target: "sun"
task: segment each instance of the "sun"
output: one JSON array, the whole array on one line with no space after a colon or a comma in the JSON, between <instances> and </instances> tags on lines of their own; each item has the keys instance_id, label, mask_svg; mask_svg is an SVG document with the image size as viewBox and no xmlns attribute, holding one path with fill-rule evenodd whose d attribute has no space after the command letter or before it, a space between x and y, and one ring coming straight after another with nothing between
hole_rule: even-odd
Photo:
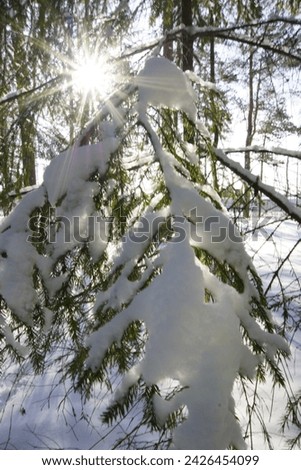
<instances>
[{"instance_id":1,"label":"sun","mask_svg":"<svg viewBox=\"0 0 301 470\"><path fill-rule=\"evenodd\" d=\"M76 60L72 77L72 82L75 89L80 93L86 97L90 94L92 98L98 97L99 98L105 98L112 91L115 80L115 76L113 68L108 59L104 56L84 54L79 54Z\"/></svg>"},{"instance_id":2,"label":"sun","mask_svg":"<svg viewBox=\"0 0 301 470\"><path fill-rule=\"evenodd\" d=\"M73 115L75 119L74 128L79 129L101 110L103 106L110 110L111 115L117 120L121 122L123 118L115 107L113 97L122 87L127 76L123 71L124 69L120 67L119 50L112 48L108 49L102 48L96 45L94 51L84 45L73 51L72 57L69 61L68 66L68 82L65 87L69 89L70 102L72 106Z\"/></svg>"}]
</instances>

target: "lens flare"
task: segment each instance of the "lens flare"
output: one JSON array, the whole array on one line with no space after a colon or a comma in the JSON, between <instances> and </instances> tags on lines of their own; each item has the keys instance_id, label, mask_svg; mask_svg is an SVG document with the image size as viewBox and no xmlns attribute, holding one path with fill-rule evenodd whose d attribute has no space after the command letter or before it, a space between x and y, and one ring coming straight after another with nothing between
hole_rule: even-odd
<instances>
[{"instance_id":1,"label":"lens flare","mask_svg":"<svg viewBox=\"0 0 301 470\"><path fill-rule=\"evenodd\" d=\"M112 90L114 79L114 73L113 69L104 56L88 55L83 56L79 55L78 60L77 58L75 69L73 73L73 84L77 92L87 95L91 94L99 98L103 98L109 94Z\"/></svg>"}]
</instances>

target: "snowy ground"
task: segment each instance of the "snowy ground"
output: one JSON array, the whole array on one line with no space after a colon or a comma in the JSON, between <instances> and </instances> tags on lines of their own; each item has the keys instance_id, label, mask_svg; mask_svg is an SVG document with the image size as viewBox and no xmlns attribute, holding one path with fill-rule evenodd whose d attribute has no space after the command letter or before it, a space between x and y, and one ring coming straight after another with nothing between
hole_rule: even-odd
<instances>
[{"instance_id":1,"label":"snowy ground","mask_svg":"<svg viewBox=\"0 0 301 470\"><path fill-rule=\"evenodd\" d=\"M301 230L294 221L286 221L279 226L281 214L272 212L270 221L264 220L270 224L262 231L257 231L246 238L246 245L249 252L252 256L257 269L263 279L265 288L270 284L271 274L279 264L279 260L285 259L288 254L300 238ZM278 450L287 448L286 440L295 436L298 432L293 426L285 431L284 436L280 431L280 425L287 399L283 390L275 389L271 395L270 382L259 387L259 394L262 398L262 411L267 429L271 436L273 447ZM287 295L297 295L294 304L294 310L300 314L300 293L301 259L301 244L299 244L293 253L292 257L283 266L280 273L281 281ZM301 390L301 331L293 332L290 339L291 345L291 359L287 363L285 373L292 389L295 393ZM267 444L264 440L263 434L258 424L258 429L253 429L253 444L255 449L267 449ZM279 293L280 289L276 278L269 292L269 296ZM274 318L277 324L282 311L274 311ZM259 226L263 218L256 222Z\"/></svg>"},{"instance_id":2,"label":"snowy ground","mask_svg":"<svg viewBox=\"0 0 301 470\"><path fill-rule=\"evenodd\" d=\"M0 387L0 449L73 449L110 448L114 438L110 434L105 438L107 430L101 426L99 416L108 399L100 390L87 404L82 403L78 395L68 392L68 384L58 385L59 376L54 368L50 369L46 376L35 378L30 370L25 367L21 372L15 365L3 371ZM269 284L270 274L280 258L285 257L300 236L300 230L294 222L287 221L280 226L275 234L267 241L267 233L261 231L247 237L246 244L249 252L253 254L256 266L264 279L265 285ZM277 390L271 395L270 384L260 385L260 395L263 399L261 409L275 449L286 448L286 439L295 436L296 430L292 428L287 430L284 437L280 432L280 422L286 402L285 392ZM289 362L287 372L290 376L291 387L296 392L301 389L301 331L293 336L291 346L292 358ZM291 265L287 263L283 266L281 277L290 292L298 290L297 282L294 278ZM259 423L252 429L253 445L255 449L267 448ZM301 245L295 251L292 260L296 274L301 276ZM244 420L244 408L245 404L236 391L237 412L243 426L248 425ZM268 234L272 234L276 222L267 229ZM115 428L114 435L118 434L119 429Z\"/></svg>"}]
</instances>

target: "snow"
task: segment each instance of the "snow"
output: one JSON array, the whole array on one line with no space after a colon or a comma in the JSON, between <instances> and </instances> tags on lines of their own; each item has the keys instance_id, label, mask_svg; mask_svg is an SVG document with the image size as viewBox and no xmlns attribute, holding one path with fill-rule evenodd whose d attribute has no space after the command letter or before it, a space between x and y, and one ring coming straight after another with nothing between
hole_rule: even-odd
<instances>
[{"instance_id":1,"label":"snow","mask_svg":"<svg viewBox=\"0 0 301 470\"><path fill-rule=\"evenodd\" d=\"M130 230L123 236L121 248L115 255L113 270L122 265L130 261L132 263L136 263L150 242L153 236L158 232L161 223L165 221L170 214L168 209L165 208L158 211L151 209L146 210L137 223L134 223Z\"/></svg>"},{"instance_id":2,"label":"snow","mask_svg":"<svg viewBox=\"0 0 301 470\"><path fill-rule=\"evenodd\" d=\"M93 225L91 238L89 242L88 248L93 262L97 262L102 255L107 245L108 239L107 226L107 222L105 218L101 218L97 213L91 214L90 220L93 221ZM89 221L88 224L89 226Z\"/></svg>"},{"instance_id":3,"label":"snow","mask_svg":"<svg viewBox=\"0 0 301 470\"><path fill-rule=\"evenodd\" d=\"M201 133L206 137L210 137L210 134L201 121L196 119L197 115L196 101L197 96L187 75L172 62L165 58L153 57L146 61L144 68L138 75L135 82L138 86L139 92L139 99L137 107L140 115L144 113L148 105L180 110L184 111L190 119L194 122Z\"/></svg>"},{"instance_id":4,"label":"snow","mask_svg":"<svg viewBox=\"0 0 301 470\"><path fill-rule=\"evenodd\" d=\"M21 344L19 343L21 342L16 341L12 332L8 326L5 324L2 328L2 331L5 339L6 345L11 346L12 346L17 353L18 354L22 357L26 357L29 351L27 347ZM1 323L2 325L2 320Z\"/></svg>"},{"instance_id":5,"label":"snow","mask_svg":"<svg viewBox=\"0 0 301 470\"><path fill-rule=\"evenodd\" d=\"M174 445L178 448L202 449L217 448L222 445L228 446L234 437L231 431L234 418L229 406L229 399L235 377L240 366L241 341L239 331L239 322L233 310L233 305L226 306L224 301L222 312L219 304L205 304L204 299L204 283L201 269L196 264L193 250L187 240L179 244L169 242L162 250L158 262L163 265L163 271L150 285L136 296L128 308L110 322L91 335L87 343L90 348L88 366L96 369L105 352L113 340L120 340L125 327L134 320L142 320L145 324L149 338L146 345L145 356L139 369L146 383L156 383L168 378L179 380L183 386L188 385L189 389L179 395L175 406L179 407L183 403L188 406L189 416L187 422L177 428L174 435ZM200 426L201 421L212 422L212 430ZM225 422L225 428L220 424Z\"/></svg>"},{"instance_id":6,"label":"snow","mask_svg":"<svg viewBox=\"0 0 301 470\"><path fill-rule=\"evenodd\" d=\"M1 263L0 278L0 288L3 296L16 314L27 324L31 325L32 321L31 316L32 306L36 304L38 300L36 292L33 285L32 275L35 258L35 251L33 247L29 246L23 233L12 233L5 245L7 256Z\"/></svg>"},{"instance_id":7,"label":"snow","mask_svg":"<svg viewBox=\"0 0 301 470\"><path fill-rule=\"evenodd\" d=\"M10 92L5 95L1 97L0 102L0 104L5 103L5 102L18 97L18 96L20 92L14 91L12 92Z\"/></svg>"},{"instance_id":8,"label":"snow","mask_svg":"<svg viewBox=\"0 0 301 470\"><path fill-rule=\"evenodd\" d=\"M38 266L44 278L45 283L52 296L65 280L64 276L57 278L50 277L51 268L57 258L75 246L82 240L90 236L92 231L93 240L89 247L92 258L96 261L101 255L106 245L105 220L99 217L95 223L93 198L96 188L96 183L87 181L90 175L97 170L102 174L106 171L109 157L118 145L118 140L111 135L98 144L73 149L62 153L55 158L46 169L42 186L26 194L10 215L1 223L0 250L4 255L0 268L0 286L1 292L8 305L20 319L31 326L33 306L40 303L32 279L33 267ZM50 244L48 256L40 255L34 246L30 242L35 236L34 228L29 220L34 210L44 205L46 198L54 207L62 197L64 199L56 210L55 214L61 225ZM49 324L49 315L46 314L46 324ZM50 235L47 227L45 227L46 236ZM91 220L95 225L91 227Z\"/></svg>"},{"instance_id":9,"label":"snow","mask_svg":"<svg viewBox=\"0 0 301 470\"><path fill-rule=\"evenodd\" d=\"M197 217L197 225L193 219L195 226L195 239L201 240L199 243L194 241L195 246L200 246L212 253L216 257L222 261L226 260L231 265L236 268L243 279L246 277L246 267L251 264L250 258L247 256L240 238L229 218L221 212L216 210L210 203L200 196L198 192L189 181L180 174L176 169L179 165L173 156L165 151L162 146L147 117L146 110L148 104L153 102L153 98L154 90L147 90L146 94L143 85L139 95L139 119L143 124L152 140L157 158L160 162L164 174L166 185L170 193L172 199L171 212L175 217L182 220L183 216L192 218ZM168 99L170 107L178 107L178 95L171 94ZM164 66L166 70L166 59L162 59ZM184 75L178 68L177 73ZM156 66L161 59L157 59ZM196 118L194 115L194 120L196 123Z\"/></svg>"},{"instance_id":10,"label":"snow","mask_svg":"<svg viewBox=\"0 0 301 470\"><path fill-rule=\"evenodd\" d=\"M264 288L268 289L267 296L272 306L282 291L288 297L295 296L294 304L291 304L289 308L293 321L299 321L300 298L301 254L301 247L300 243L293 249L300 238L300 226L290 219L279 224L279 213L270 214L270 224L265 227L266 234L259 230L253 237L248 237L246 241L247 250L252 256L255 265L264 283ZM253 423L258 430L252 436L254 449L264 449L269 447L264 441L263 432L259 422L261 418L264 422L267 430L272 437L272 444L275 449L287 449L286 439L295 437L299 431L292 423L285 430L284 436L280 431L280 425L284 412L284 405L287 400L286 392L273 386L269 377L267 383L257 384L260 401L258 422ZM297 394L301 387L301 341L300 330L294 331L293 327L290 334L288 327L286 332L290 346L291 353L290 360L286 362L284 370L291 392ZM238 384L235 394L235 399L238 405L237 409L242 425L247 427L243 415L243 405L240 401L243 392ZM280 262L286 259L289 252L293 252L284 265L272 284L272 274L277 268ZM274 321L280 324L282 311L274 311ZM252 401L252 390L249 394L250 404ZM271 396L271 387L274 391ZM281 285L278 283L281 278Z\"/></svg>"},{"instance_id":11,"label":"snow","mask_svg":"<svg viewBox=\"0 0 301 470\"><path fill-rule=\"evenodd\" d=\"M104 448L110 448L113 441L110 436L104 437L107 430L102 427L99 421L99 409L100 403L103 407L108 401L105 391L96 390L92 400L88 403L84 404L77 393L68 389L69 384L60 384L56 364L42 376L35 376L26 361L21 368L11 365L5 371L5 381L1 381L0 388L0 421L1 425L0 444L0 449L14 450L25 449L88 449L99 440Z\"/></svg>"},{"instance_id":12,"label":"snow","mask_svg":"<svg viewBox=\"0 0 301 470\"><path fill-rule=\"evenodd\" d=\"M246 253L241 239L238 232L235 232L235 228L229 218L223 213L215 208L199 194L192 184L176 171L167 157L163 164L164 173L166 177L166 184L170 192L172 199L172 207L171 212L180 218L183 214L195 223L191 225L189 230L193 244L202 248L221 261L226 261L232 266L245 278L246 267L251 264L251 260Z\"/></svg>"},{"instance_id":13,"label":"snow","mask_svg":"<svg viewBox=\"0 0 301 470\"><path fill-rule=\"evenodd\" d=\"M147 60L143 69L138 75L136 82L139 88L139 110L144 109L149 104L156 106L162 106L182 110L194 121L196 117L196 108L195 103L196 99L196 95L188 80L181 70L173 63L164 58L153 57Z\"/></svg>"},{"instance_id":14,"label":"snow","mask_svg":"<svg viewBox=\"0 0 301 470\"><path fill-rule=\"evenodd\" d=\"M185 73L188 78L193 82L194 82L198 84L203 88L207 88L211 90L217 92L215 93L220 93L219 89L218 88L214 83L207 81L204 80L200 77L194 72L192 71L186 70Z\"/></svg>"},{"instance_id":15,"label":"snow","mask_svg":"<svg viewBox=\"0 0 301 470\"><path fill-rule=\"evenodd\" d=\"M82 183L86 181L91 174L98 169L102 175L105 172L109 154L114 151L118 145L117 138L110 137L103 142L97 144L70 149L56 157L46 169L44 176L44 184L46 188L49 202L53 206L66 193L67 189L73 193L82 189Z\"/></svg>"},{"instance_id":16,"label":"snow","mask_svg":"<svg viewBox=\"0 0 301 470\"><path fill-rule=\"evenodd\" d=\"M13 212L9 214L6 218L1 221L0 228L0 232L4 233L5 231L9 229L15 232L20 232L27 228L28 224L28 220L31 214L36 207L42 206L45 201L45 191L43 187L39 187L33 191L28 193L22 200L15 208Z\"/></svg>"}]
</instances>

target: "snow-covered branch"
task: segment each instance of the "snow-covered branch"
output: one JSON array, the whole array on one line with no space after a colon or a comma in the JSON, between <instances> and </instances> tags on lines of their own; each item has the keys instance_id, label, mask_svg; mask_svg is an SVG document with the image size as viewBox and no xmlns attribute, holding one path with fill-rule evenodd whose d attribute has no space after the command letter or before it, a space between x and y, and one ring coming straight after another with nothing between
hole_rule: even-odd
<instances>
[{"instance_id":1,"label":"snow-covered branch","mask_svg":"<svg viewBox=\"0 0 301 470\"><path fill-rule=\"evenodd\" d=\"M253 174L248 170L244 169L239 163L234 161L227 156L222 149L216 149L215 154L217 159L228 168L230 169L244 181L250 184L250 186L261 192L274 202L286 213L294 220L301 224L301 209L295 206L284 196L275 190L273 187L262 182L259 176Z\"/></svg>"},{"instance_id":2,"label":"snow-covered branch","mask_svg":"<svg viewBox=\"0 0 301 470\"><path fill-rule=\"evenodd\" d=\"M14 100L17 100L31 94L36 92L50 85L52 85L65 79L68 75L64 73L65 74L60 74L57 76L31 89L27 90L23 90L9 93L1 98L0 102L0 106L5 104Z\"/></svg>"},{"instance_id":3,"label":"snow-covered branch","mask_svg":"<svg viewBox=\"0 0 301 470\"><path fill-rule=\"evenodd\" d=\"M298 151L287 149L280 147L275 147L267 148L262 146L255 145L251 146L234 148L227 148L223 149L224 154L241 153L251 152L258 153L268 153L272 154L281 155L298 159L301 159L301 151Z\"/></svg>"},{"instance_id":4,"label":"snow-covered branch","mask_svg":"<svg viewBox=\"0 0 301 470\"><path fill-rule=\"evenodd\" d=\"M301 27L301 22L299 19L292 17L285 18L279 17L270 17L272 18L262 21L250 22L241 24L237 24L226 27L203 26L201 27L187 27L181 25L166 33L166 35L151 41L148 43L131 49L122 55L122 58L127 58L154 48L161 44L164 44L181 38L181 35L185 32L193 38L219 37L225 39L256 46L291 58L300 62L301 62L301 55L293 52L291 48L276 45L261 36L257 39L250 36L236 34L236 32L250 28L265 26L277 23L285 23Z\"/></svg>"}]
</instances>

